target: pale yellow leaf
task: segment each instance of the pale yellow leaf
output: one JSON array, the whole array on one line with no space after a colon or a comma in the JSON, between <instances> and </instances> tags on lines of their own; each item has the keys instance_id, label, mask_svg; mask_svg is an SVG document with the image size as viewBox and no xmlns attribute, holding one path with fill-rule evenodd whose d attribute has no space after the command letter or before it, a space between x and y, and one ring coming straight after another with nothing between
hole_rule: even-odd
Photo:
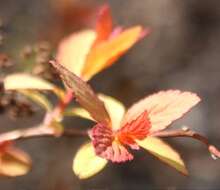
<instances>
[{"instance_id":1,"label":"pale yellow leaf","mask_svg":"<svg viewBox=\"0 0 220 190\"><path fill-rule=\"evenodd\" d=\"M22 73L15 73L17 74L12 74L5 77L4 82L4 88L7 90L25 90L29 89L40 90L52 90L56 87L54 85L47 81L36 76L30 74Z\"/></svg>"},{"instance_id":2,"label":"pale yellow leaf","mask_svg":"<svg viewBox=\"0 0 220 190\"><path fill-rule=\"evenodd\" d=\"M122 119L125 112L125 108L123 104L117 100L112 97L102 94L98 94L98 97L103 101L106 108L110 116L112 123L112 127L115 131L116 130L120 128L120 123ZM85 119L91 120L95 121L94 120L86 110L82 108L77 107L75 108L70 109L65 112L65 115L70 116L76 116L81 117Z\"/></svg>"},{"instance_id":3,"label":"pale yellow leaf","mask_svg":"<svg viewBox=\"0 0 220 190\"><path fill-rule=\"evenodd\" d=\"M60 44L59 45L57 54L56 59L59 63L66 67L69 70L75 74L81 77L82 72L85 62L87 55L89 52L96 38L96 34L95 31L91 30L86 30L80 32L71 34L70 36L62 40Z\"/></svg>"},{"instance_id":4,"label":"pale yellow leaf","mask_svg":"<svg viewBox=\"0 0 220 190\"><path fill-rule=\"evenodd\" d=\"M48 111L51 111L52 110L52 106L51 104L47 98L47 97L40 93L36 91L24 90L19 90L20 94L21 93L30 99L34 102L36 103L43 108Z\"/></svg>"},{"instance_id":5,"label":"pale yellow leaf","mask_svg":"<svg viewBox=\"0 0 220 190\"><path fill-rule=\"evenodd\" d=\"M114 98L103 94L99 94L98 97L103 101L108 112L110 116L112 122L112 126L113 130L116 130L120 128L120 124L121 122L125 112L125 108L123 104L119 101Z\"/></svg>"},{"instance_id":6,"label":"pale yellow leaf","mask_svg":"<svg viewBox=\"0 0 220 190\"><path fill-rule=\"evenodd\" d=\"M78 107L75 108L67 109L64 114L64 115L69 116L76 116L86 119L94 121L94 120L86 110L82 108Z\"/></svg>"},{"instance_id":7,"label":"pale yellow leaf","mask_svg":"<svg viewBox=\"0 0 220 190\"><path fill-rule=\"evenodd\" d=\"M16 74L11 74L6 76L4 80L4 86L5 90L49 90L54 92L58 97L62 99L64 95L64 91L53 84L37 76L25 73L14 73Z\"/></svg>"},{"instance_id":8,"label":"pale yellow leaf","mask_svg":"<svg viewBox=\"0 0 220 190\"><path fill-rule=\"evenodd\" d=\"M180 156L172 147L161 140L157 138L153 137L148 137L141 141L137 141L138 145L139 145L148 151L153 155L165 163L174 168L178 171L187 176L188 172L183 161Z\"/></svg>"},{"instance_id":9,"label":"pale yellow leaf","mask_svg":"<svg viewBox=\"0 0 220 190\"><path fill-rule=\"evenodd\" d=\"M19 149L13 147L9 147L5 152L0 155L0 175L5 176L14 177L24 175L29 172L29 171L31 167L31 160L29 156L26 153Z\"/></svg>"},{"instance_id":10,"label":"pale yellow leaf","mask_svg":"<svg viewBox=\"0 0 220 190\"><path fill-rule=\"evenodd\" d=\"M91 177L99 172L106 166L107 162L107 160L97 156L91 143L87 143L80 148L76 154L76 155L73 161L73 170L76 175L81 179L85 179Z\"/></svg>"}]
</instances>

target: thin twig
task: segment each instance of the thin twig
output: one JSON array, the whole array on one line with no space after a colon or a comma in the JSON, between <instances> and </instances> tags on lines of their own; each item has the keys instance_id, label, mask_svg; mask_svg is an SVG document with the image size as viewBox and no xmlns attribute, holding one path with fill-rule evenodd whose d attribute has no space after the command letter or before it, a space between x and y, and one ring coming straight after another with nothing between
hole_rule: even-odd
<instances>
[{"instance_id":1,"label":"thin twig","mask_svg":"<svg viewBox=\"0 0 220 190\"><path fill-rule=\"evenodd\" d=\"M56 134L55 136L54 132L53 128L46 127L42 126L44 127L35 126L37 127L31 127L31 128L15 130L0 134L0 143L7 141L13 141L17 140L34 138L45 137L56 137ZM88 135L87 131L83 131L72 129L65 129L61 135L60 136L72 137L77 136L88 136Z\"/></svg>"},{"instance_id":2,"label":"thin twig","mask_svg":"<svg viewBox=\"0 0 220 190\"><path fill-rule=\"evenodd\" d=\"M208 139L202 135L194 131L187 128L183 128L183 129L167 131L160 131L152 133L151 136L156 137L166 138L173 137L183 137L192 138L201 142L207 146L208 150L214 158L220 158L220 152L214 145L210 144Z\"/></svg>"}]
</instances>

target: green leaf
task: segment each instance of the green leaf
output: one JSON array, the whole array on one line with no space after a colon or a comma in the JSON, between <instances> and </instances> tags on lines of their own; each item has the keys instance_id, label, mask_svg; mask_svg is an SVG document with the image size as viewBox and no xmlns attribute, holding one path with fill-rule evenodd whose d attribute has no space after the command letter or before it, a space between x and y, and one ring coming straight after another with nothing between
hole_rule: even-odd
<instances>
[{"instance_id":1,"label":"green leaf","mask_svg":"<svg viewBox=\"0 0 220 190\"><path fill-rule=\"evenodd\" d=\"M73 170L76 175L81 179L85 179L93 176L99 172L106 166L107 162L108 161L100 157L96 156L94 149L91 143L87 143L80 148L76 154L76 155L73 161Z\"/></svg>"}]
</instances>

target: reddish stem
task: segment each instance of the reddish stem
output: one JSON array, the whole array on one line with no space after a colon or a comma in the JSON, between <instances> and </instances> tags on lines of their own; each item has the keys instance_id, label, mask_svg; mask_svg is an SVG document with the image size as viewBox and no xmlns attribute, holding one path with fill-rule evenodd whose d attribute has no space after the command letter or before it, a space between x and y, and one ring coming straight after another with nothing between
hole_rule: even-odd
<instances>
[{"instance_id":1,"label":"reddish stem","mask_svg":"<svg viewBox=\"0 0 220 190\"><path fill-rule=\"evenodd\" d=\"M74 98L73 93L72 91L68 90L63 99L61 100L60 101L57 105L52 112L46 114L45 119L44 117L44 122L43 122L45 126L49 126L54 119L58 120L62 120L63 116L63 111L64 113L65 109L71 101Z\"/></svg>"},{"instance_id":2,"label":"reddish stem","mask_svg":"<svg viewBox=\"0 0 220 190\"><path fill-rule=\"evenodd\" d=\"M197 133L196 132L191 130L187 128L183 128L183 129L168 131L160 131L152 133L151 136L156 137L166 138L171 137L185 137L192 138L201 142L207 146L208 150L214 158L220 158L220 152L214 145L210 144L208 139L202 135Z\"/></svg>"}]
</instances>

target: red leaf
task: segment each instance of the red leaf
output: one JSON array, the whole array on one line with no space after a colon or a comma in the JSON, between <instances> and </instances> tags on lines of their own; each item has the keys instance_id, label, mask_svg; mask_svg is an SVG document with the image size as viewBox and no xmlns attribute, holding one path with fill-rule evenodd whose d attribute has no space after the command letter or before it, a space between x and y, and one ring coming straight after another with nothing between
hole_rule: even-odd
<instances>
[{"instance_id":1,"label":"red leaf","mask_svg":"<svg viewBox=\"0 0 220 190\"><path fill-rule=\"evenodd\" d=\"M111 121L108 112L107 112L103 102L96 95L88 84L78 77L73 73L68 70L60 64L56 62L51 62L51 63L56 69L60 75L66 86L74 92L74 95L83 108L85 108L96 121L103 124L108 125L109 125Z\"/></svg>"},{"instance_id":2,"label":"red leaf","mask_svg":"<svg viewBox=\"0 0 220 190\"><path fill-rule=\"evenodd\" d=\"M115 138L113 133L111 129L108 126L100 124L97 124L91 131L90 133L95 151L97 155L108 160L110 160L113 162L123 162L134 159L133 158L133 156L129 153L125 147L114 139Z\"/></svg>"},{"instance_id":3,"label":"red leaf","mask_svg":"<svg viewBox=\"0 0 220 190\"><path fill-rule=\"evenodd\" d=\"M107 40L110 35L112 31L112 18L109 6L107 5L103 5L105 6L102 6L99 12L98 18L96 23L96 27L97 37L95 44L97 44L104 40Z\"/></svg>"},{"instance_id":4,"label":"red leaf","mask_svg":"<svg viewBox=\"0 0 220 190\"><path fill-rule=\"evenodd\" d=\"M145 111L134 120L129 123L127 123L118 131L117 136L120 142L131 146L131 148L134 148L133 144L134 145L136 144L136 140L141 140L145 138L146 138L149 133L149 130L151 126L150 121L149 121L147 112ZM135 149L137 149L137 146L135 146Z\"/></svg>"},{"instance_id":5,"label":"red leaf","mask_svg":"<svg viewBox=\"0 0 220 190\"><path fill-rule=\"evenodd\" d=\"M144 111L148 111L148 116L152 125L151 132L161 130L165 128L171 124L172 122L181 117L200 101L200 99L196 94L189 92L182 92L178 90L170 90L166 91L162 91L160 92L147 97L141 100L132 106L128 111L124 118L122 123L124 124L129 122L133 120L138 117L138 115Z\"/></svg>"}]
</instances>

